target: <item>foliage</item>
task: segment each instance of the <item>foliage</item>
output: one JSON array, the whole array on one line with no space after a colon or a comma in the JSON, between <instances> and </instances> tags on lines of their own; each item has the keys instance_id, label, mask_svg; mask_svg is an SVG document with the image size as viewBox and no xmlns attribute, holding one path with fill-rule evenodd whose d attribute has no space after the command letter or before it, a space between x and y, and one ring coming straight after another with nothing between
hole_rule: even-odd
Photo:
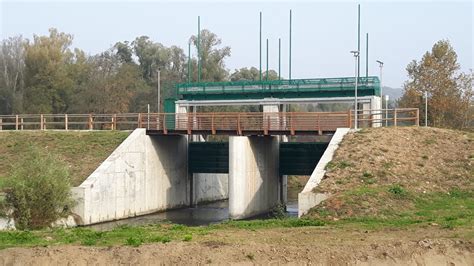
<instances>
[{"instance_id":1,"label":"foliage","mask_svg":"<svg viewBox=\"0 0 474 266\"><path fill-rule=\"evenodd\" d=\"M10 177L7 181L6 203L13 211L13 216L17 228L22 229L36 229L48 226L59 218L64 217L68 215L73 204L71 197L69 177L68 170L65 164L59 161L47 153L42 155L36 147L31 146L29 151L22 160L16 164Z\"/></svg>"},{"instance_id":2,"label":"foliage","mask_svg":"<svg viewBox=\"0 0 474 266\"><path fill-rule=\"evenodd\" d=\"M140 36L131 41L119 41L109 49L94 55L86 55L82 50L71 48L74 36L52 28L46 36L34 35L33 40L24 39L21 35L3 40L0 45L0 114L31 113L92 113L146 112L148 103L153 110L157 110L157 100L158 71L160 69L161 99L176 98L175 84L187 80L188 59L182 48L172 45L168 47L158 42L153 41L147 36ZM201 45L202 81L228 81L229 74L224 61L230 54L230 47L220 47L222 41L217 35L207 30L201 30ZM190 58L193 82L197 81L197 58ZM189 41L197 47L197 36L191 36Z\"/></svg>"},{"instance_id":3,"label":"foliage","mask_svg":"<svg viewBox=\"0 0 474 266\"><path fill-rule=\"evenodd\" d=\"M420 62L413 60L407 67L409 79L404 85L404 94L398 103L402 107L416 107L420 109L420 115L421 121L424 121L425 105L424 93L428 91L428 121L429 125L441 127L461 128L465 128L472 125L474 118L472 110L473 95L473 85L474 75L471 69L471 73L459 73L460 66L457 60L457 55L453 48L447 40L441 40L434 44L431 51L425 53Z\"/></svg>"},{"instance_id":4,"label":"foliage","mask_svg":"<svg viewBox=\"0 0 474 266\"><path fill-rule=\"evenodd\" d=\"M254 67L250 67L252 68L242 68L237 70L237 68L230 76L230 80L233 81L255 81L260 80L260 70ZM268 73L268 80L278 80L278 73L274 70L269 70ZM262 70L262 80L266 80L266 76L267 74L265 70Z\"/></svg>"}]
</instances>

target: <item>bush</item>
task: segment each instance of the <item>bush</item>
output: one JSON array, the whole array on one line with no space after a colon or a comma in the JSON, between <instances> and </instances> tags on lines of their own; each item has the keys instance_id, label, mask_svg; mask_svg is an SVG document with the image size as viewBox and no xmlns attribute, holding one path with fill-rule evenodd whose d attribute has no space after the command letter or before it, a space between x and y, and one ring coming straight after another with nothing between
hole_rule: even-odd
<instances>
[{"instance_id":1,"label":"bush","mask_svg":"<svg viewBox=\"0 0 474 266\"><path fill-rule=\"evenodd\" d=\"M55 221L60 218L68 215L73 204L71 196L69 176L67 166L62 162L56 159L50 153L42 153L35 147L31 145L23 159L13 166L13 170L11 175L6 182L6 205L13 210L12 216L18 229L36 229L49 226Z\"/></svg>"}]
</instances>

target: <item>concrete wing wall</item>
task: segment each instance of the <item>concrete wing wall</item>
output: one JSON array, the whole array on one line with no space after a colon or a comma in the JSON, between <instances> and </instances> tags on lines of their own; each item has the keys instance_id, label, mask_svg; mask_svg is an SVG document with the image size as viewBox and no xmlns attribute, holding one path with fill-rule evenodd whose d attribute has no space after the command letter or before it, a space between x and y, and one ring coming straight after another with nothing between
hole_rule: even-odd
<instances>
[{"instance_id":1,"label":"concrete wing wall","mask_svg":"<svg viewBox=\"0 0 474 266\"><path fill-rule=\"evenodd\" d=\"M81 224L89 224L125 218L177 207L189 205L189 181L187 173L187 138L183 136L162 136L150 137L145 134L145 129L136 129L80 186L72 189L73 194L77 202L73 212L82 218Z\"/></svg>"},{"instance_id":2,"label":"concrete wing wall","mask_svg":"<svg viewBox=\"0 0 474 266\"><path fill-rule=\"evenodd\" d=\"M343 138L350 130L349 128L338 128L332 138L326 150L319 161L306 185L305 186L302 192L298 194L298 216L300 217L308 212L311 208L315 206L327 198L328 195L320 193L314 193L313 190L321 181L325 174L326 170L325 171L326 166L332 159L334 154Z\"/></svg>"}]
</instances>

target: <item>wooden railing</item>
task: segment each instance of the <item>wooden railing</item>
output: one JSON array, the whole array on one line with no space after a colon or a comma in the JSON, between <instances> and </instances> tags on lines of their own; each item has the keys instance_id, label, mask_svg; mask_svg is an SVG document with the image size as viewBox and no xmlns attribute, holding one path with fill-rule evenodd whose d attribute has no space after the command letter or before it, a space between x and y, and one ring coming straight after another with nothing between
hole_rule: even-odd
<instances>
[{"instance_id":1,"label":"wooden railing","mask_svg":"<svg viewBox=\"0 0 474 266\"><path fill-rule=\"evenodd\" d=\"M345 127L354 127L354 110L345 112L295 112L263 113L259 112L237 113L226 112L220 113L138 113L116 114L42 114L4 115L0 116L0 130L132 130L136 128L146 128L162 134L174 133L187 134L197 133L222 134L233 134L242 135L247 133L264 134L285 134L294 135L302 132L320 134L334 131L338 128ZM358 127L419 125L419 109L387 109L385 110L358 110Z\"/></svg>"}]
</instances>

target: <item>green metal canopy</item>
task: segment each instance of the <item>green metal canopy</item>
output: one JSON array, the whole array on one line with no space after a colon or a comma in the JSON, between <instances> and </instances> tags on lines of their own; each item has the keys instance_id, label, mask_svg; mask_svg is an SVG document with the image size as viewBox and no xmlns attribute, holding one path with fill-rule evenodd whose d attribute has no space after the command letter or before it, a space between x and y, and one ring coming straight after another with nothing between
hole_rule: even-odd
<instances>
[{"instance_id":1,"label":"green metal canopy","mask_svg":"<svg viewBox=\"0 0 474 266\"><path fill-rule=\"evenodd\" d=\"M185 83L177 84L177 96L184 100L226 100L275 98L318 98L341 97L354 97L355 77L343 77L341 78L298 79L288 80L258 81L217 82L203 83ZM371 76L369 77L360 77L358 80L358 96L380 96L380 82L377 76Z\"/></svg>"}]
</instances>

